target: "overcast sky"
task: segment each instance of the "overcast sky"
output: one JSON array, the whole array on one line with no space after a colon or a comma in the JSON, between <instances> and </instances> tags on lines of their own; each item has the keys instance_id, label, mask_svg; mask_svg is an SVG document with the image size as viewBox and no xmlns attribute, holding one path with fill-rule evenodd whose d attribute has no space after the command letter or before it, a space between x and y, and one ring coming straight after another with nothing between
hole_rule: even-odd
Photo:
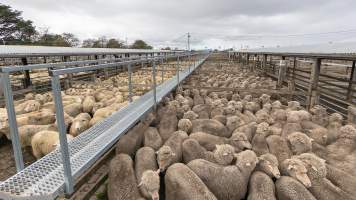
<instances>
[{"instance_id":1,"label":"overcast sky","mask_svg":"<svg viewBox=\"0 0 356 200\"><path fill-rule=\"evenodd\" d=\"M191 32L192 48L239 48L243 45L249 47L298 45L303 44L351 41L356 41L356 0L350 0L173 0L57 0L2 0L3 3L11 6L15 9L23 11L24 18L32 20L38 28L48 27L51 33L72 32L81 39L92 38L103 36L118 38L131 42L136 39L143 39L156 48L166 46L185 48L187 38L185 34Z\"/></svg>"}]
</instances>

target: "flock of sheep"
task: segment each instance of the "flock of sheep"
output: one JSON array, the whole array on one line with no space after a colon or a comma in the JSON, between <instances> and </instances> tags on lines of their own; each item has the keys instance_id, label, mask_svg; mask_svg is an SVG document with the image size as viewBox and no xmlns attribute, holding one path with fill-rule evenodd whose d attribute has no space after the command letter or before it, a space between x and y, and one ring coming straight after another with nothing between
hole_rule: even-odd
<instances>
[{"instance_id":1,"label":"flock of sheep","mask_svg":"<svg viewBox=\"0 0 356 200\"><path fill-rule=\"evenodd\" d=\"M229 66L210 65L206 63L186 81L193 89L185 89L178 87L176 91L165 98L154 113L149 114L117 142L116 153L110 164L107 195L110 200L165 199L169 200L208 199L234 200L238 199L259 200L341 200L356 199L356 129L354 124L344 124L344 119L340 114L334 113L329 115L323 107L317 105L309 111L304 110L297 101L279 101L267 94L257 95L227 91L211 92L207 90L194 88L198 86L256 89L276 89L276 83L270 79L245 72L204 74L204 70L210 70L218 68L222 71L237 71Z\"/></svg>"},{"instance_id":2,"label":"flock of sheep","mask_svg":"<svg viewBox=\"0 0 356 200\"><path fill-rule=\"evenodd\" d=\"M98 78L93 82L87 81L79 81L73 82L72 87L62 92L62 98L64 109L65 124L68 132L67 138L72 139L111 114L127 105L129 101L128 72L123 72L118 75L102 80ZM20 140L21 146L24 150L30 149L34 156L38 159L49 153L57 147L59 143L59 136L55 114L55 107L51 91L41 94L27 93L23 99L14 102ZM149 70L135 70L132 74L132 100L136 99L141 95L151 89L152 81L152 74ZM0 108L0 137L6 137L11 141L10 130L7 115L6 108ZM164 71L164 80L171 78L174 74L174 68L165 66L165 69L173 69L170 71ZM157 85L162 81L161 73L158 71L156 75Z\"/></svg>"}]
</instances>

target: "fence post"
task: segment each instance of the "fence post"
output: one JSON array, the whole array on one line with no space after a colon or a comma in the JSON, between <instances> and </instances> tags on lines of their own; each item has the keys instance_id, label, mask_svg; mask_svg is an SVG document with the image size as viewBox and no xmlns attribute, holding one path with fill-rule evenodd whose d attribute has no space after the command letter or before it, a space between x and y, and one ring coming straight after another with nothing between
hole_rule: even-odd
<instances>
[{"instance_id":1,"label":"fence post","mask_svg":"<svg viewBox=\"0 0 356 200\"><path fill-rule=\"evenodd\" d=\"M266 74L267 72L267 54L263 54L263 65L262 63L263 67L263 70Z\"/></svg>"},{"instance_id":2,"label":"fence post","mask_svg":"<svg viewBox=\"0 0 356 200\"><path fill-rule=\"evenodd\" d=\"M131 64L128 64L127 69L128 67L128 91L129 89L128 93L129 92L128 96L129 98L129 102L132 102L132 71Z\"/></svg>"},{"instance_id":3,"label":"fence post","mask_svg":"<svg viewBox=\"0 0 356 200\"><path fill-rule=\"evenodd\" d=\"M354 90L353 86L353 82L355 82L356 80L355 65L355 61L352 62L352 66L349 82L347 96L347 100L352 101L353 95L353 90Z\"/></svg>"},{"instance_id":4,"label":"fence post","mask_svg":"<svg viewBox=\"0 0 356 200\"><path fill-rule=\"evenodd\" d=\"M178 55L177 60L176 70L177 72L176 71L177 77L177 84L179 87L180 80L179 80L180 66L179 67L180 63L180 60Z\"/></svg>"},{"instance_id":5,"label":"fence post","mask_svg":"<svg viewBox=\"0 0 356 200\"><path fill-rule=\"evenodd\" d=\"M69 89L71 87L71 83L73 74L67 74L65 79L64 81L64 85L65 89ZM70 61L70 57L68 56L64 56L63 59L64 62L68 62Z\"/></svg>"},{"instance_id":6,"label":"fence post","mask_svg":"<svg viewBox=\"0 0 356 200\"><path fill-rule=\"evenodd\" d=\"M278 79L277 86L280 87L283 85L283 81L285 80L286 72L286 67L287 67L286 63L284 55L280 61L279 68Z\"/></svg>"},{"instance_id":7,"label":"fence post","mask_svg":"<svg viewBox=\"0 0 356 200\"><path fill-rule=\"evenodd\" d=\"M156 70L155 63L155 59L153 59L152 64L152 74L153 86L153 90L154 106L154 110L156 110L157 106L157 101L156 97L157 99L156 92Z\"/></svg>"},{"instance_id":8,"label":"fence post","mask_svg":"<svg viewBox=\"0 0 356 200\"><path fill-rule=\"evenodd\" d=\"M31 84L32 86L30 75L29 70L25 70L24 73L24 88L28 88ZM21 59L22 65L28 65L28 62L26 57L22 58Z\"/></svg>"},{"instance_id":9,"label":"fence post","mask_svg":"<svg viewBox=\"0 0 356 200\"><path fill-rule=\"evenodd\" d=\"M21 171L24 167L23 158L22 154L20 141L18 132L18 128L17 124L16 115L13 98L12 90L9 75L9 73L2 73L1 75L2 83L4 90L4 94L7 111L9 127L10 127L10 133L12 144L12 148L13 148L16 166L17 172Z\"/></svg>"},{"instance_id":10,"label":"fence post","mask_svg":"<svg viewBox=\"0 0 356 200\"><path fill-rule=\"evenodd\" d=\"M164 63L163 65L164 61L164 59L162 56L161 63L161 84L163 84L164 80ZM165 56L166 58L166 53Z\"/></svg>"},{"instance_id":11,"label":"fence post","mask_svg":"<svg viewBox=\"0 0 356 200\"><path fill-rule=\"evenodd\" d=\"M58 129L59 133L60 147L63 165L64 170L65 192L68 194L72 194L74 190L74 184L71 169L70 157L68 145L67 141L65 124L62 100L61 91L60 80L58 75L54 75L53 77L52 75L52 84L53 94L56 111L56 116Z\"/></svg>"},{"instance_id":12,"label":"fence post","mask_svg":"<svg viewBox=\"0 0 356 200\"><path fill-rule=\"evenodd\" d=\"M356 122L356 107L354 106L348 106L348 117L347 122L351 124L355 124Z\"/></svg>"},{"instance_id":13,"label":"fence post","mask_svg":"<svg viewBox=\"0 0 356 200\"><path fill-rule=\"evenodd\" d=\"M316 58L315 63L311 71L311 78L308 91L307 102L306 101L308 110L312 108L315 104L317 104L319 100L318 90L318 84L320 72L321 64L321 60L320 58Z\"/></svg>"}]
</instances>

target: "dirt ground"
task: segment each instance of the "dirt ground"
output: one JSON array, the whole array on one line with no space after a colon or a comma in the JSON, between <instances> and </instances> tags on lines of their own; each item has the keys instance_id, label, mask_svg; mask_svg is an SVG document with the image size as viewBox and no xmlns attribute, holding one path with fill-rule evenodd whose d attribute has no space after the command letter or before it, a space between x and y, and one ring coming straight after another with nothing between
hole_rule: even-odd
<instances>
[{"instance_id":1,"label":"dirt ground","mask_svg":"<svg viewBox=\"0 0 356 200\"><path fill-rule=\"evenodd\" d=\"M0 138L0 181L3 181L7 179L16 173L16 168L14 156L12 146L10 141L4 138ZM25 165L26 166L30 165L32 163L36 160L34 156L31 154L31 150L30 149L26 149L23 153L23 157Z\"/></svg>"}]
</instances>

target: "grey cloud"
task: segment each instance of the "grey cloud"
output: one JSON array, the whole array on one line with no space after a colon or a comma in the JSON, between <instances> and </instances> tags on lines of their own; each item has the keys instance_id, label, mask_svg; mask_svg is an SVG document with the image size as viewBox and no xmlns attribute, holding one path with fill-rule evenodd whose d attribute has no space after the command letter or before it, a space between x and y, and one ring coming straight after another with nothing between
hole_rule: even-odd
<instances>
[{"instance_id":1,"label":"grey cloud","mask_svg":"<svg viewBox=\"0 0 356 200\"><path fill-rule=\"evenodd\" d=\"M4 3L8 4L19 10L23 10L25 17L33 20L39 26L49 26L53 32L72 32L82 39L104 35L124 39L128 37L130 41L139 38L146 40L157 47L170 45L182 47L186 47L186 38L173 40L187 32L192 32L192 46L196 48L203 48L208 45L213 48L222 47L238 47L242 45L255 46L264 46L287 45L356 39L352 34L330 34L326 36L311 36L277 37L277 35L328 32L332 31L352 29L356 28L355 22L356 14L353 9L356 5L354 0L344 0L340 1L332 0L235 0L109 0L103 1L91 0L4 0Z\"/></svg>"}]
</instances>

